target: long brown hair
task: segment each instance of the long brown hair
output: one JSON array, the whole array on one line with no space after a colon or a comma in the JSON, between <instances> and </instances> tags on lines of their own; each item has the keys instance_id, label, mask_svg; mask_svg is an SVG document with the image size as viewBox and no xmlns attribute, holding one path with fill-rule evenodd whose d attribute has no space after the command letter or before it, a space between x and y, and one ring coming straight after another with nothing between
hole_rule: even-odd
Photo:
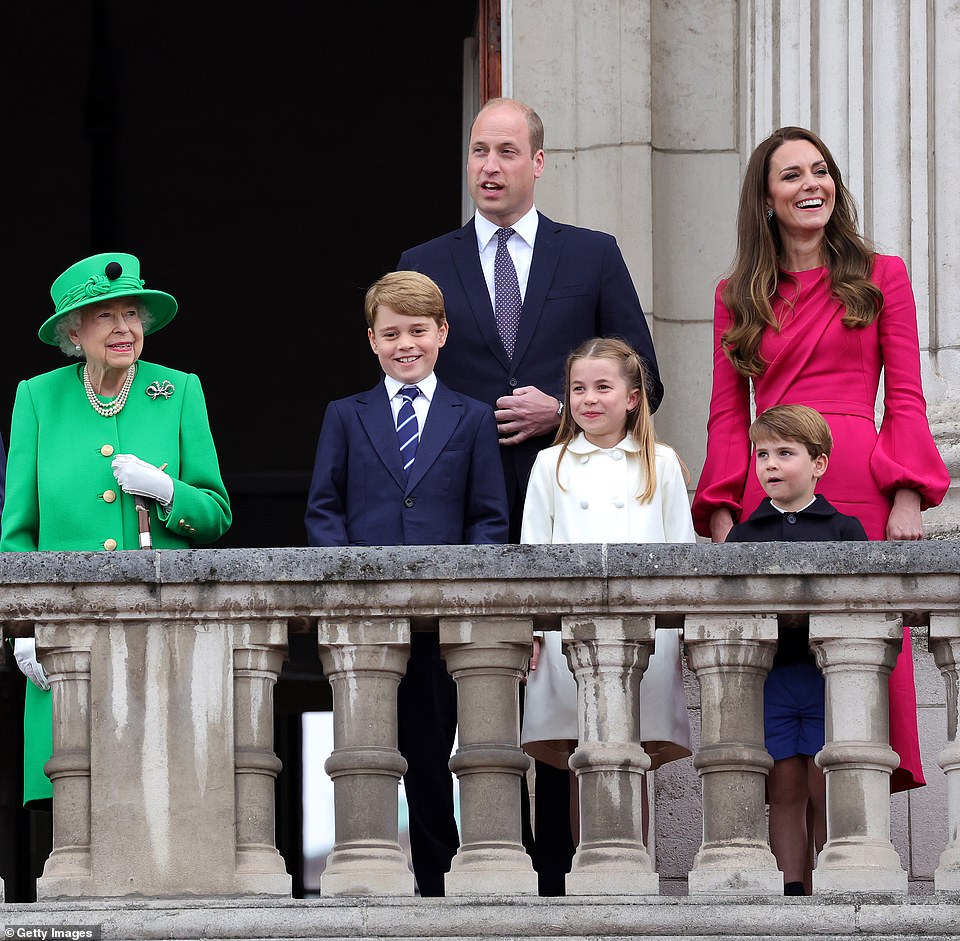
<instances>
[{"instance_id":1,"label":"long brown hair","mask_svg":"<svg viewBox=\"0 0 960 941\"><path fill-rule=\"evenodd\" d=\"M630 391L638 390L640 394L637 406L627 413L625 430L640 447L640 460L645 484L636 496L639 503L647 503L651 501L657 485L655 439L647 390L647 373L642 359L630 345L617 338L593 338L584 342L567 357L565 368L564 405L561 422L553 444L562 446L558 456L556 472L558 485L565 490L559 476L560 465L570 443L581 430L573 418L570 406L571 369L576 362L586 359L607 359L616 364Z\"/></svg>"},{"instance_id":2,"label":"long brown hair","mask_svg":"<svg viewBox=\"0 0 960 941\"><path fill-rule=\"evenodd\" d=\"M779 266L782 244L776 217L768 218L767 206L769 165L772 154L787 141L804 140L812 144L821 154L836 188L834 209L824 231L822 247L824 262L830 273L832 292L844 307L843 325L850 328L870 326L882 310L884 296L871 279L875 254L858 232L856 209L853 198L843 183L839 167L828 149L816 134L801 127L784 127L775 131L755 149L749 160L741 189L737 223L738 243L733 270L722 294L723 302L732 313L732 324L722 337L724 351L733 366L742 376L760 376L766 367L759 350L762 333L766 327L780 330L771 302L778 295L781 276Z\"/></svg>"}]
</instances>

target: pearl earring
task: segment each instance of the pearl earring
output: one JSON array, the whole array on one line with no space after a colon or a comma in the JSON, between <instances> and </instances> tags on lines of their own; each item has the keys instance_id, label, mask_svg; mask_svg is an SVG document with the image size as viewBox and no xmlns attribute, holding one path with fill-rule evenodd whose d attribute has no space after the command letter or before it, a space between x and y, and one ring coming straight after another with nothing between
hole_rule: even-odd
<instances>
[{"instance_id":1,"label":"pearl earring","mask_svg":"<svg viewBox=\"0 0 960 941\"><path fill-rule=\"evenodd\" d=\"M80 344L76 344L75 346L75 350L78 352L79 352L83 349L82 348Z\"/></svg>"}]
</instances>

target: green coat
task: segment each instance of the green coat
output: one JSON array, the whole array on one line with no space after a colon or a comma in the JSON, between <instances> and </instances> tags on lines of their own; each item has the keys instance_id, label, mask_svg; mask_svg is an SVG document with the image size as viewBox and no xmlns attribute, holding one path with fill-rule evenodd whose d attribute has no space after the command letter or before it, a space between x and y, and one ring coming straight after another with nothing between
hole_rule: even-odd
<instances>
[{"instance_id":1,"label":"green coat","mask_svg":"<svg viewBox=\"0 0 960 941\"><path fill-rule=\"evenodd\" d=\"M82 385L82 363L73 364L19 383L12 418L0 551L97 551L139 548L138 521L132 497L122 492L113 475L111 464L114 454L129 453L164 469L174 480L174 499L169 509L151 508L151 531L154 548L186 548L195 543L212 543L225 533L232 520L229 500L222 481L199 378L194 375L141 361L124 410L110 419L93 411ZM53 788L41 769L51 753L51 696L28 682L25 718L24 802L51 796ZM149 396L148 387L166 382L174 387L170 397Z\"/></svg>"}]
</instances>

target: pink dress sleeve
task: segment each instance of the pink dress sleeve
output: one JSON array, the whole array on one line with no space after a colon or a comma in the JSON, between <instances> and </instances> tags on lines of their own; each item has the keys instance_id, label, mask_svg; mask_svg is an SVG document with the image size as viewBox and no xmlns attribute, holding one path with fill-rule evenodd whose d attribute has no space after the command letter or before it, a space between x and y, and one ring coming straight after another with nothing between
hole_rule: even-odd
<instances>
[{"instance_id":1,"label":"pink dress sleeve","mask_svg":"<svg viewBox=\"0 0 960 941\"><path fill-rule=\"evenodd\" d=\"M897 489L914 489L920 493L922 509L940 505L949 485L949 475L930 432L920 374L920 359L915 300L904 262L897 256L877 256L873 278L884 295L884 307L878 319L878 326L884 371L884 414L877 442L870 458L870 469L880 489L891 498Z\"/></svg>"},{"instance_id":2,"label":"pink dress sleeve","mask_svg":"<svg viewBox=\"0 0 960 941\"><path fill-rule=\"evenodd\" d=\"M723 352L721 339L731 320L730 312L723 303L721 295L726 282L721 282L716 289L714 321L713 384L708 423L706 458L692 506L695 529L700 535L710 536L710 517L718 508L729 507L736 523L740 515L745 484L750 467L750 445L748 433L750 422L750 381L735 370Z\"/></svg>"}]
</instances>

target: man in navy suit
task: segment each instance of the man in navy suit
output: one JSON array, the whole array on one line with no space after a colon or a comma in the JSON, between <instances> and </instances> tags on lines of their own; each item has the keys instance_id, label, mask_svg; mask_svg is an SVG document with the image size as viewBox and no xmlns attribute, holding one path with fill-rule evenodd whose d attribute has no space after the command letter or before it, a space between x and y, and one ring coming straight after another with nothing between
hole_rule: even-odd
<instances>
[{"instance_id":1,"label":"man in navy suit","mask_svg":"<svg viewBox=\"0 0 960 941\"><path fill-rule=\"evenodd\" d=\"M582 342L594 336L619 336L632 345L646 362L650 383L647 393L654 411L663 395L653 344L637 293L615 239L608 234L557 223L536 211L533 190L544 169L543 124L533 108L509 99L493 99L481 109L472 126L466 168L469 190L477 208L476 216L462 228L404 252L397 268L418 270L430 276L442 288L451 333L438 374L452 388L495 407L510 510L510 541L518 542L527 481L537 452L551 444L561 416L565 358ZM540 876L540 894L561 894L573 849L565 808L569 798L567 775L537 761L537 820L548 825L539 827L534 863ZM514 268L522 302L515 336L501 334L497 311L510 308L497 297L501 229Z\"/></svg>"},{"instance_id":2,"label":"man in navy suit","mask_svg":"<svg viewBox=\"0 0 960 941\"><path fill-rule=\"evenodd\" d=\"M328 404L319 439L305 520L310 546L478 544L507 542L508 512L493 412L489 406L451 390L438 380L433 370L448 333L442 293L423 273L399 271L384 276L368 290L365 302L369 342L383 369L385 378L369 391ZM436 632L413 634L409 665L398 692L398 745L409 766L404 778L410 815L411 848L418 889L423 896L443 896L445 875L459 844L454 814L452 777L448 765L456 730L456 687L441 658Z\"/></svg>"}]
</instances>

